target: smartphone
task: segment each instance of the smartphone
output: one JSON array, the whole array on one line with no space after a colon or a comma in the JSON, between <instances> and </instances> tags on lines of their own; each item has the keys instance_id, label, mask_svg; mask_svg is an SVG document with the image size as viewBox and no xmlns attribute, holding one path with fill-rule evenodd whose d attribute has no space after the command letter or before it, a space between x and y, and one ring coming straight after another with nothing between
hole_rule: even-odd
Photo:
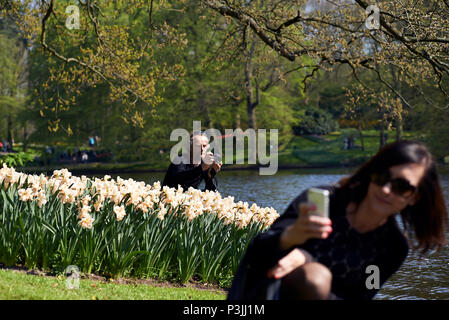
<instances>
[{"instance_id":1,"label":"smartphone","mask_svg":"<svg viewBox=\"0 0 449 320\"><path fill-rule=\"evenodd\" d=\"M217 163L221 163L222 161L222 156L221 154L212 152L213 148L209 145L209 146L206 151L207 154L209 152L214 153L213 158L214 162Z\"/></svg>"},{"instance_id":2,"label":"smartphone","mask_svg":"<svg viewBox=\"0 0 449 320\"><path fill-rule=\"evenodd\" d=\"M218 153L214 155L214 160L216 163L220 163L222 162L222 158L221 154L218 154Z\"/></svg>"},{"instance_id":3,"label":"smartphone","mask_svg":"<svg viewBox=\"0 0 449 320\"><path fill-rule=\"evenodd\" d=\"M329 191L327 190L315 188L310 188L308 191L307 198L308 196L308 202L310 202L316 205L317 209L316 211L310 213L310 214L324 217L329 218Z\"/></svg>"}]
</instances>

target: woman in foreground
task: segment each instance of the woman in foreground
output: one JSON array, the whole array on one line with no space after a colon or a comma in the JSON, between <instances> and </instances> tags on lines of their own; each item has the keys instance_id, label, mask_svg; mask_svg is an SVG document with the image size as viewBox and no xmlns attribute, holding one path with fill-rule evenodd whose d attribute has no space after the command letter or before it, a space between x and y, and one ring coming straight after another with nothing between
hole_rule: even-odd
<instances>
[{"instance_id":1,"label":"woman in foreground","mask_svg":"<svg viewBox=\"0 0 449 320\"><path fill-rule=\"evenodd\" d=\"M372 299L380 288L367 285L367 266L378 267L380 287L397 271L407 256L410 244L424 254L432 249L438 249L445 244L445 235L448 225L448 215L434 161L430 153L422 143L408 141L399 141L384 147L352 176L344 179L337 186L319 186L330 191L329 218L310 215L315 206L307 202L307 191L301 193L267 231L260 234L251 242L235 276L228 299ZM395 217L399 213L404 228L399 228Z\"/></svg>"}]
</instances>

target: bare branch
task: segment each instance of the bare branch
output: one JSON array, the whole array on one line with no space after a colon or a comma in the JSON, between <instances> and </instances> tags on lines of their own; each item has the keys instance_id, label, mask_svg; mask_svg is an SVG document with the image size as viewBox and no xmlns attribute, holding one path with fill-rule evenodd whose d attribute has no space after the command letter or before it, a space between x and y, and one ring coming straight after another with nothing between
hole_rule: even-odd
<instances>
[{"instance_id":1,"label":"bare branch","mask_svg":"<svg viewBox=\"0 0 449 320\"><path fill-rule=\"evenodd\" d=\"M223 15L232 17L245 24L248 24L255 33L270 47L277 51L282 56L290 60L290 61L294 61L297 55L289 50L283 45L269 36L255 20L248 15L238 11L228 6L219 5L214 2L212 3L206 0L205 4L209 7L217 11Z\"/></svg>"}]
</instances>

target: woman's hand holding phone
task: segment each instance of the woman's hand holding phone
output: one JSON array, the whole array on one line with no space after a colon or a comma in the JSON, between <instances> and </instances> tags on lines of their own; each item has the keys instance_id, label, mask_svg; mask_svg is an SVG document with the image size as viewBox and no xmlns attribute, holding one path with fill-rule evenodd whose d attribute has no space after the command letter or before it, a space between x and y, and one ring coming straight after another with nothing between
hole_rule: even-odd
<instances>
[{"instance_id":1,"label":"woman's hand holding phone","mask_svg":"<svg viewBox=\"0 0 449 320\"><path fill-rule=\"evenodd\" d=\"M316 206L311 203L301 203L299 207L299 216L294 223L286 228L281 235L280 240L280 246L283 251L293 246L303 244L309 239L313 238L324 239L332 232L331 221L329 218L309 214L316 210Z\"/></svg>"},{"instance_id":2,"label":"woman's hand holding phone","mask_svg":"<svg viewBox=\"0 0 449 320\"><path fill-rule=\"evenodd\" d=\"M294 223L286 228L280 238L280 246L282 250L286 250L296 245L300 245L304 243L309 239L314 238L318 238L322 239L327 238L331 231L332 233L331 220L328 218L310 214L315 212L317 208L313 203L301 203L299 207L299 216ZM307 251L301 249L295 248L284 257L278 261L276 265L267 272L267 277L271 278L280 279L305 263L313 259Z\"/></svg>"}]
</instances>

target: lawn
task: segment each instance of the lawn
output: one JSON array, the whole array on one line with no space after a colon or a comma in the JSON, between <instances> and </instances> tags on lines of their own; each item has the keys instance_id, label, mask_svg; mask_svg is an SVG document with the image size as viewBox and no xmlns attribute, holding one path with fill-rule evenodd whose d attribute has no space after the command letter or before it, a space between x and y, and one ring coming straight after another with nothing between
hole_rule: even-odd
<instances>
[{"instance_id":1,"label":"lawn","mask_svg":"<svg viewBox=\"0 0 449 320\"><path fill-rule=\"evenodd\" d=\"M222 291L211 289L210 290L187 287L159 286L153 286L146 284L122 284L86 279L80 279L79 285L79 289L68 289L66 285L67 280L64 276L54 277L33 275L20 271L0 269L0 300L111 300L224 300L226 297Z\"/></svg>"},{"instance_id":2,"label":"lawn","mask_svg":"<svg viewBox=\"0 0 449 320\"><path fill-rule=\"evenodd\" d=\"M378 151L379 145L379 132L375 130L367 130L363 132L365 151L361 147L361 141L357 130L353 129L341 129L340 131L331 133L330 135L316 136L310 135L293 137L289 144L279 153L279 164L318 165L338 166L343 164L348 165L358 165L366 161ZM343 149L345 137L355 136L355 147L350 150ZM394 141L394 132L387 132L389 137L388 142ZM405 133L404 138L414 138L414 133Z\"/></svg>"}]
</instances>

